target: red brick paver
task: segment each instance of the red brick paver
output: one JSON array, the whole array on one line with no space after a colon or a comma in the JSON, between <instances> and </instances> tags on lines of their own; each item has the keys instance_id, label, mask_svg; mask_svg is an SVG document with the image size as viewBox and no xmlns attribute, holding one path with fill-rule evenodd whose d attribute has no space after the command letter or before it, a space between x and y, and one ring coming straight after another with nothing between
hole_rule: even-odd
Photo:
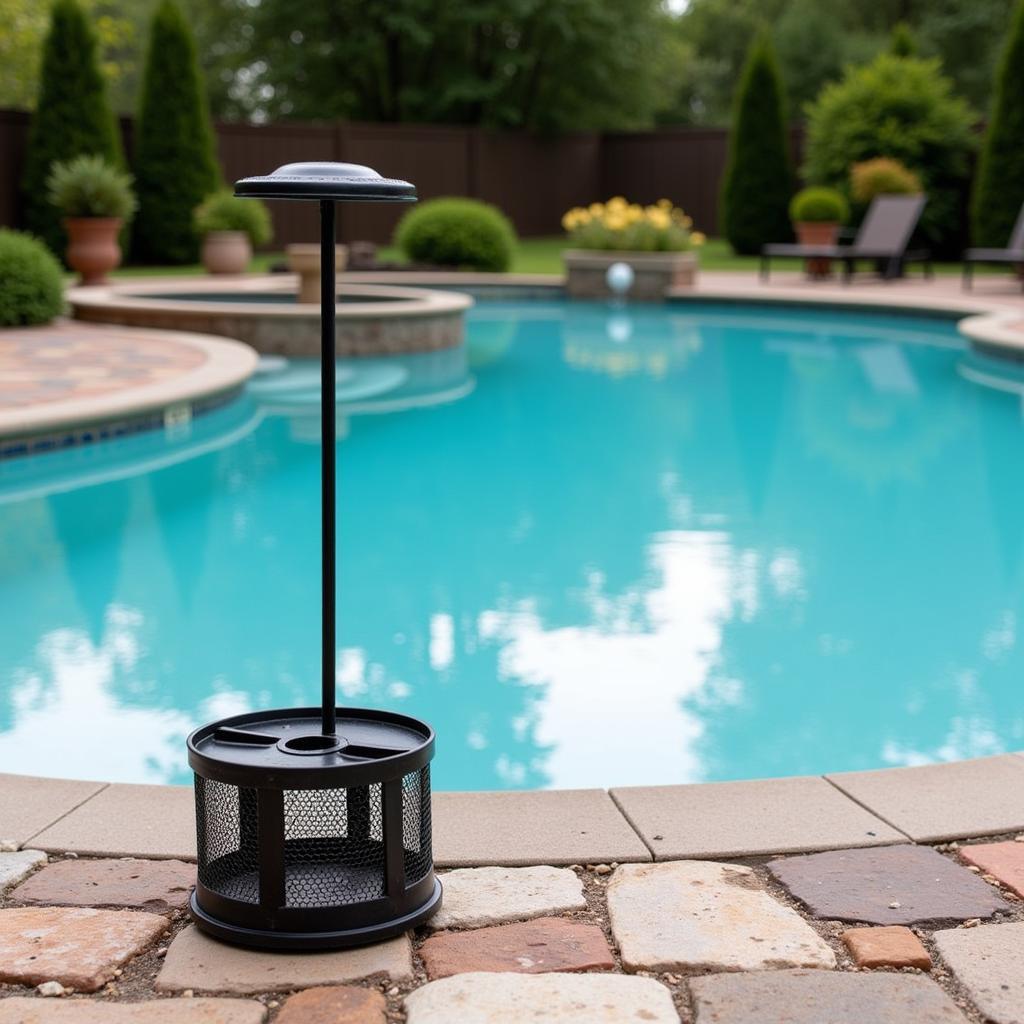
<instances>
[{"instance_id":1,"label":"red brick paver","mask_svg":"<svg viewBox=\"0 0 1024 1024\"><path fill-rule=\"evenodd\" d=\"M1024 899L1024 842L1007 841L962 847L960 851L961 858L968 864L978 867L985 873L991 875L1013 892Z\"/></svg>"},{"instance_id":2,"label":"red brick paver","mask_svg":"<svg viewBox=\"0 0 1024 1024\"><path fill-rule=\"evenodd\" d=\"M286 1002L275 1020L275 1024L386 1024L387 1001L378 991L352 986L330 986L310 989L291 996Z\"/></svg>"},{"instance_id":3,"label":"red brick paver","mask_svg":"<svg viewBox=\"0 0 1024 1024\"><path fill-rule=\"evenodd\" d=\"M916 935L908 928L901 926L885 926L853 929L844 932L841 937L858 967L877 968L881 967L931 969L931 959L926 949Z\"/></svg>"}]
</instances>

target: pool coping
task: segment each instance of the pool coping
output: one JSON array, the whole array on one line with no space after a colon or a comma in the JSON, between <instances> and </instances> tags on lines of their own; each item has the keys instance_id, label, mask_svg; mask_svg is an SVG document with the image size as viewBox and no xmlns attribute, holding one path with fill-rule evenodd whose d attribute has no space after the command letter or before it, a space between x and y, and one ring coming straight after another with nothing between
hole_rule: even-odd
<instances>
[{"instance_id":1,"label":"pool coping","mask_svg":"<svg viewBox=\"0 0 1024 1024\"><path fill-rule=\"evenodd\" d=\"M754 858L837 849L977 838L1024 831L1024 751L945 763L771 779L579 790L524 790L434 793L433 802L435 860L438 867L556 865L689 859ZM191 786L91 782L9 774L0 776L0 840L25 848L90 856L133 856L195 860L194 804Z\"/></svg>"}]
</instances>

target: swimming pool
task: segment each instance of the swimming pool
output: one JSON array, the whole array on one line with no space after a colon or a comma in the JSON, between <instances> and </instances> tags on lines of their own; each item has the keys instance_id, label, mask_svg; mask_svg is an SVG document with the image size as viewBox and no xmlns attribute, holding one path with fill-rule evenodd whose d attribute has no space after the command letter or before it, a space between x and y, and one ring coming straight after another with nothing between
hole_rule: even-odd
<instances>
[{"instance_id":1,"label":"swimming pool","mask_svg":"<svg viewBox=\"0 0 1024 1024\"><path fill-rule=\"evenodd\" d=\"M480 302L469 315L468 363L440 366L429 355L345 364L340 377L338 685L344 700L421 715L437 728L436 788L574 787L729 779L920 763L1024 748L1024 662L1017 636L1024 611L1024 385L1014 372L969 355L950 320L797 308L694 303L632 308L538 300ZM318 430L313 366L258 377L246 398L186 425L78 450L0 462L0 771L141 782L188 782L183 737L198 723L245 710L318 701Z\"/></svg>"}]
</instances>

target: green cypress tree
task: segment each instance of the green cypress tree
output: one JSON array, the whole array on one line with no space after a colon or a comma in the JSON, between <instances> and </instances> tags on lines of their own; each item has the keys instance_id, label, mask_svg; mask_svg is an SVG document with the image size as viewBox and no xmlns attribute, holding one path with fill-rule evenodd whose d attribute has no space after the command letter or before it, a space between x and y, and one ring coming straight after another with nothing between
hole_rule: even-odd
<instances>
[{"instance_id":1,"label":"green cypress tree","mask_svg":"<svg viewBox=\"0 0 1024 1024\"><path fill-rule=\"evenodd\" d=\"M917 57L917 44L910 26L905 22L899 22L894 27L890 36L889 51L892 55L899 57Z\"/></svg>"},{"instance_id":2,"label":"green cypress tree","mask_svg":"<svg viewBox=\"0 0 1024 1024\"><path fill-rule=\"evenodd\" d=\"M1024 197L1024 90L1020 85L1024 79L1024 0L1020 0L1014 13L1005 47L995 75L993 106L977 169L971 207L972 237L976 246L1001 247L1007 243Z\"/></svg>"},{"instance_id":3,"label":"green cypress tree","mask_svg":"<svg viewBox=\"0 0 1024 1024\"><path fill-rule=\"evenodd\" d=\"M792 236L787 207L793 192L793 175L789 154L783 86L771 41L767 33L760 33L752 42L736 93L726 166L720 199L721 230L737 254L755 254L764 243L788 240Z\"/></svg>"},{"instance_id":4,"label":"green cypress tree","mask_svg":"<svg viewBox=\"0 0 1024 1024\"><path fill-rule=\"evenodd\" d=\"M114 165L124 165L119 132L107 96L106 83L99 67L96 38L86 15L77 0L55 0L51 14L50 27L43 46L39 93L35 112L32 118L22 180L25 226L57 253L63 253L67 242L59 214L49 203L45 183L53 163L85 154L102 156Z\"/></svg>"},{"instance_id":5,"label":"green cypress tree","mask_svg":"<svg viewBox=\"0 0 1024 1024\"><path fill-rule=\"evenodd\" d=\"M134 168L139 207L135 223L135 257L142 262L180 264L196 261L199 243L193 227L194 208L221 183L206 95L197 60L195 44L187 22L174 0L163 0L153 16L136 131Z\"/></svg>"}]
</instances>

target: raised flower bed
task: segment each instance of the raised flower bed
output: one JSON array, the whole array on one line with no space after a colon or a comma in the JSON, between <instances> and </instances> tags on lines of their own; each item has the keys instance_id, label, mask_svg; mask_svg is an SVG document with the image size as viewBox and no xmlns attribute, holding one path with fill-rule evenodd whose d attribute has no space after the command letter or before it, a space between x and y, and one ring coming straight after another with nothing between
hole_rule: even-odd
<instances>
[{"instance_id":1,"label":"raised flower bed","mask_svg":"<svg viewBox=\"0 0 1024 1024\"><path fill-rule=\"evenodd\" d=\"M628 203L623 197L616 197L603 204L597 203L567 211L562 222L568 233L569 247L563 254L566 270L566 291L573 298L600 298L613 296L607 282L607 271L614 263L627 263L635 276L627 297L642 300L663 300L670 288L692 287L696 282L697 258L695 250L705 239L701 233L692 230L692 220L666 198L648 207Z\"/></svg>"}]
</instances>

